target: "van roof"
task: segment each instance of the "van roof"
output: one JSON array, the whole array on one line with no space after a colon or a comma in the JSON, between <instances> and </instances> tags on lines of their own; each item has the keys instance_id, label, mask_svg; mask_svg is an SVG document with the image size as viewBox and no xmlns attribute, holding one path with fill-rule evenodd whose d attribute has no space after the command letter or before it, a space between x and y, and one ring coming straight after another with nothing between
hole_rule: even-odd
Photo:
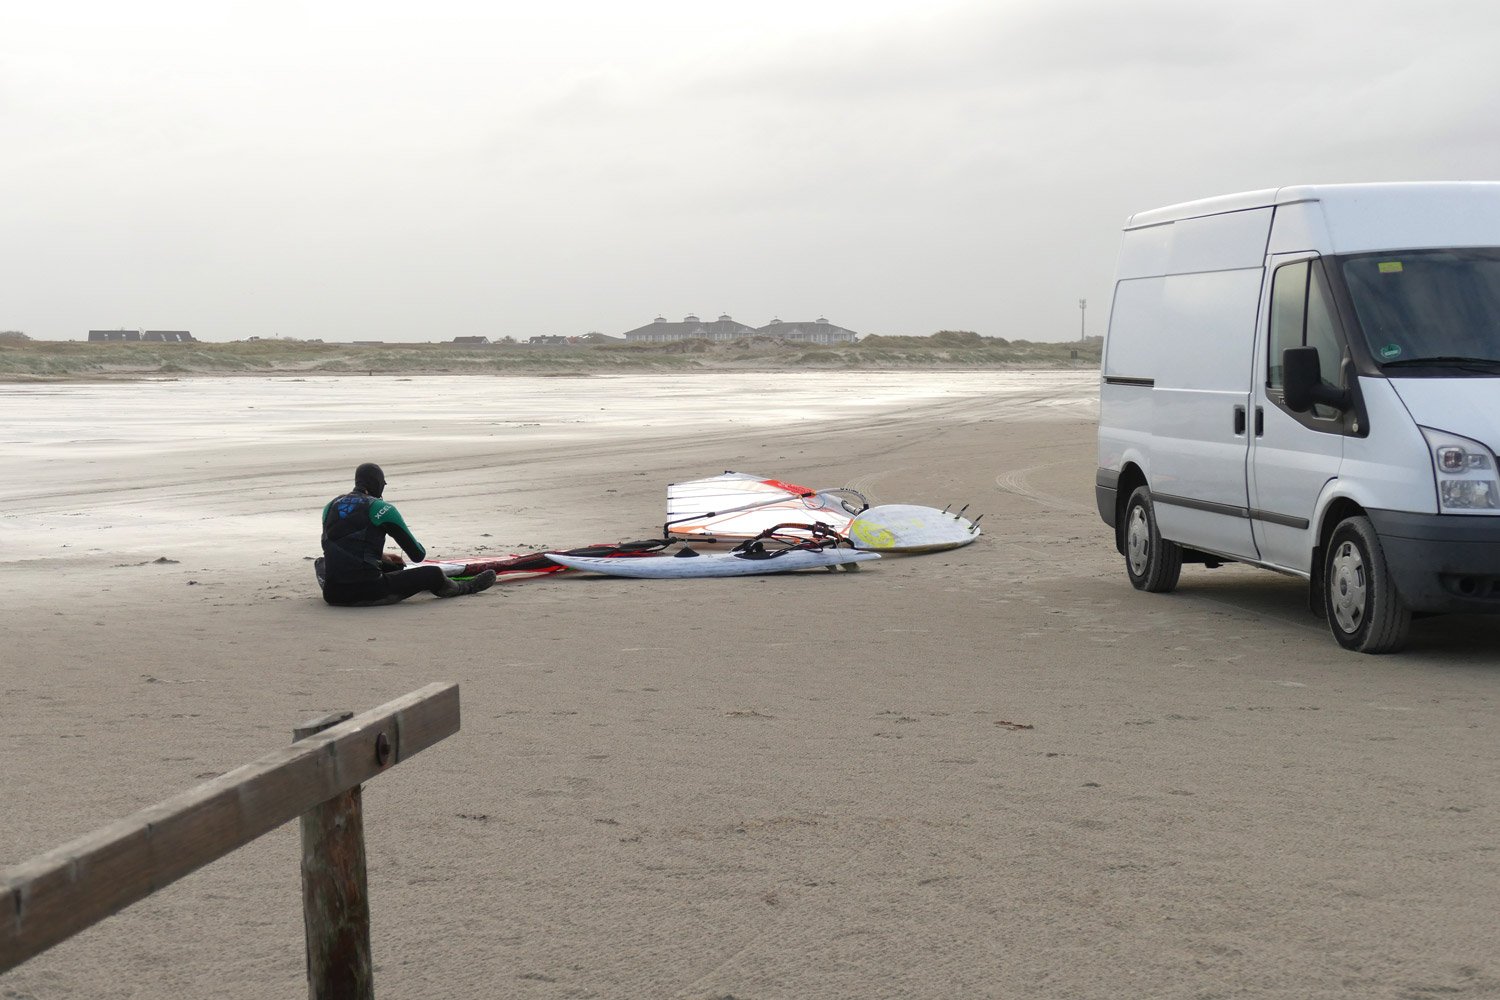
<instances>
[{"instance_id":1,"label":"van roof","mask_svg":"<svg viewBox=\"0 0 1500 1000\"><path fill-rule=\"evenodd\" d=\"M1130 230L1201 217L1313 201L1373 200L1398 194L1405 198L1427 194L1453 196L1467 189L1493 198L1500 194L1500 182L1384 182L1376 183L1287 186L1202 199L1137 213L1129 217L1124 228Z\"/></svg>"}]
</instances>

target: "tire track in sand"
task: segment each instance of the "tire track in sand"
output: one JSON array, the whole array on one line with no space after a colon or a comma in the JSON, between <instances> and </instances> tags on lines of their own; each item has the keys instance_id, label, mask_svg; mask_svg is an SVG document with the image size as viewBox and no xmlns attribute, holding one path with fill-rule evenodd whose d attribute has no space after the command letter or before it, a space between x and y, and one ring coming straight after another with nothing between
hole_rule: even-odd
<instances>
[{"instance_id":1,"label":"tire track in sand","mask_svg":"<svg viewBox=\"0 0 1500 1000\"><path fill-rule=\"evenodd\" d=\"M1074 513L1095 513L1093 506L1043 492L1033 486L1031 480L1034 473L1044 470L1075 463L1069 462L1054 462L1003 472L995 477L995 483L1001 491L1022 497L1049 508L1056 510Z\"/></svg>"}]
</instances>

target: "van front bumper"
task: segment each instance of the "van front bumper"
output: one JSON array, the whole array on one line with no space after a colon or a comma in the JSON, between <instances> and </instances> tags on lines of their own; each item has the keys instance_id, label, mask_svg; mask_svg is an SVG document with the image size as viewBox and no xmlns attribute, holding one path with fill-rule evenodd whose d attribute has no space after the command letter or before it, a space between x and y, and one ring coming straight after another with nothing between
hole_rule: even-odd
<instances>
[{"instance_id":1,"label":"van front bumper","mask_svg":"<svg viewBox=\"0 0 1500 1000\"><path fill-rule=\"evenodd\" d=\"M1373 509L1366 511L1379 536L1394 583L1408 609L1421 612L1500 614L1500 516L1428 515Z\"/></svg>"}]
</instances>

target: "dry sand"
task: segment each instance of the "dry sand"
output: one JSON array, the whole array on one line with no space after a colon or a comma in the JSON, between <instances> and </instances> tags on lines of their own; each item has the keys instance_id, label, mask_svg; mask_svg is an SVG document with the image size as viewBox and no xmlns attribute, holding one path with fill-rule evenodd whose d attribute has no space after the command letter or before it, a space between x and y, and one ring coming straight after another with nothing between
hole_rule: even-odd
<instances>
[{"instance_id":1,"label":"dry sand","mask_svg":"<svg viewBox=\"0 0 1500 1000\"><path fill-rule=\"evenodd\" d=\"M1306 610L1303 584L1257 570L1188 568L1176 595L1134 593L1093 506L1093 391L1090 379L991 375L996 392L887 401L855 422L800 421L784 432L707 420L694 439L612 425L530 438L500 418L480 437L440 421L360 430L358 409L281 415L298 433L264 441L236 421L162 452L122 434L118 453L48 424L0 423L11 469L0 489L6 601L0 691L0 865L16 862L285 744L295 723L334 709L366 709L437 679L462 683L463 731L364 788L378 990L383 997L861 997L1476 997L1500 995L1496 708L1500 623L1472 617L1419 621L1409 653L1379 659L1342 652ZM967 550L879 562L865 572L682 583L567 577L509 583L477 597L363 610L327 609L312 592L316 510L366 457L386 462L392 496L431 551L501 550L649 536L659 523L665 482L732 468L866 490L879 502L971 502L987 533ZM289 997L305 992L295 825L282 828L0 978L2 998ZM70 471L42 463L26 442L49 433L47 455L75 455Z\"/></svg>"}]
</instances>

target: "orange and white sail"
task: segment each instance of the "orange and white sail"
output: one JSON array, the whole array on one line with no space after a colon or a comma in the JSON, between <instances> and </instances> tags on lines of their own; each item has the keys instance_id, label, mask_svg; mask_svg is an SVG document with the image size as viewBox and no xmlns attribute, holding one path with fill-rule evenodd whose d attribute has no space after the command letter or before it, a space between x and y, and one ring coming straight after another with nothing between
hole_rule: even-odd
<instances>
[{"instance_id":1,"label":"orange and white sail","mask_svg":"<svg viewBox=\"0 0 1500 1000\"><path fill-rule=\"evenodd\" d=\"M843 536L851 520L868 505L857 492L846 488L814 489L772 478L727 471L719 476L671 484L667 486L667 519L663 530L668 538L732 539L755 538L771 528L782 528L784 533L796 538L799 526L823 525Z\"/></svg>"}]
</instances>

